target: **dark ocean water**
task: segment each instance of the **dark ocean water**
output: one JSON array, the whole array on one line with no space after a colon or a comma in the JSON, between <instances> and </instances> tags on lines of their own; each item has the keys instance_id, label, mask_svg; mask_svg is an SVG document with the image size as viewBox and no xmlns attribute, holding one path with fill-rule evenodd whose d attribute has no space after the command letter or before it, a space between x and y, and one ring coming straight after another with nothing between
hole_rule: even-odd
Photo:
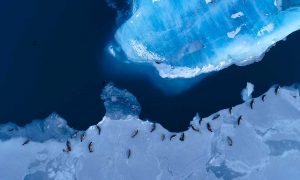
<instances>
[{"instance_id":1,"label":"dark ocean water","mask_svg":"<svg viewBox=\"0 0 300 180\"><path fill-rule=\"evenodd\" d=\"M126 88L136 96L142 107L141 118L155 121L160 123L169 130L178 131L187 128L192 117L198 112L202 116L206 116L219 110L241 103L240 92L246 86L246 82L252 82L255 86L254 96L258 96L267 90L272 84L289 85L300 81L300 59L298 55L300 51L300 32L294 33L288 37L287 41L280 42L267 53L263 61L244 67L232 66L222 71L210 75L185 92L175 95L168 95L154 84L152 79L143 74L143 68L122 63L114 59L104 51L107 44L112 38L116 28L115 23L116 14L115 10L108 8L103 0L92 0L88 1L76 0L55 0L49 1L29 0L25 1L19 0L0 1L0 123L5 123L9 121L22 125L30 122L34 119L44 118L52 112L56 112L66 119L71 126L78 129L84 129L100 120L105 112L100 96L103 81L113 81L117 87ZM123 71L119 71L112 64L116 64Z\"/></svg>"}]
</instances>

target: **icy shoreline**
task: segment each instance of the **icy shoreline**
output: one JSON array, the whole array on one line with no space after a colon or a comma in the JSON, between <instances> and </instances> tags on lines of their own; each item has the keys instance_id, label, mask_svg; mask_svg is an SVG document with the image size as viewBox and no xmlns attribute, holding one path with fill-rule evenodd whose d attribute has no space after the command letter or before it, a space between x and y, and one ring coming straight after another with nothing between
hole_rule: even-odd
<instances>
[{"instance_id":1,"label":"icy shoreline","mask_svg":"<svg viewBox=\"0 0 300 180\"><path fill-rule=\"evenodd\" d=\"M10 124L0 125L0 147L1 151L0 160L0 170L1 178L5 180L18 179L115 179L212 179L298 179L299 175L298 168L300 164L300 105L299 90L295 88L284 88L278 89L274 87L260 97L249 100L232 108L222 110L205 118L200 118L197 114L191 122L191 126L186 132L173 133L168 131L158 124L140 120L138 116L140 107L135 97L125 90L120 90L110 84L105 87L102 95L108 113L98 125L92 126L84 132L77 132L67 126L65 121L56 115L52 115L44 122L36 122L23 128ZM35 127L39 127L39 131L34 131ZM65 144L68 139L69 145Z\"/></svg>"}]
</instances>

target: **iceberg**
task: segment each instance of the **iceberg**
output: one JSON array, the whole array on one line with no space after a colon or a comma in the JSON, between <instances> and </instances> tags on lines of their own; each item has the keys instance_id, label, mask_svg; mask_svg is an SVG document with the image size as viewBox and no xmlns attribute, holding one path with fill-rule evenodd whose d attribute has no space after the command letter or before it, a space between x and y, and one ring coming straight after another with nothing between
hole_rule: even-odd
<instances>
[{"instance_id":1,"label":"iceberg","mask_svg":"<svg viewBox=\"0 0 300 180\"><path fill-rule=\"evenodd\" d=\"M249 1L233 0L192 0L188 1L184 0L134 0L132 3L132 13L129 19L122 24L117 30L115 34L115 39L130 61L137 63L148 63L154 66L162 78L191 78L201 74L220 70L233 64L240 65L246 65L261 60L265 52L277 42L285 38L291 33L300 29L300 0L253 0Z\"/></svg>"},{"instance_id":2,"label":"iceberg","mask_svg":"<svg viewBox=\"0 0 300 180\"><path fill-rule=\"evenodd\" d=\"M90 127L85 131L77 131L67 126L66 121L54 113L44 121L35 121L24 127L11 124L0 125L0 169L1 179L6 180L23 179L27 180L38 179L73 180L78 179L109 179L113 180L126 179L185 179L222 180L237 179L241 180L262 179L283 180L281 179L298 180L300 175L299 169L300 163L300 104L299 89L292 87L279 88L274 86L261 96L247 101L234 107L217 112L208 117L201 117L197 115L191 120L189 129L183 132L170 132L159 124L139 119L138 114L140 108L137 100L129 91L118 89L112 84L108 84L104 89L101 96L105 103L106 113L101 122ZM252 109L249 104L253 99L254 104Z\"/></svg>"}]
</instances>

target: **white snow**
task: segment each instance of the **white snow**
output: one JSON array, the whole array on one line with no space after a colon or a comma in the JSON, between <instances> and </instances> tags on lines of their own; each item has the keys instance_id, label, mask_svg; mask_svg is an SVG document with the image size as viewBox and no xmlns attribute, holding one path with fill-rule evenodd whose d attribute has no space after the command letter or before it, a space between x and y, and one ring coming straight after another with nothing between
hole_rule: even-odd
<instances>
[{"instance_id":1,"label":"white snow","mask_svg":"<svg viewBox=\"0 0 300 180\"><path fill-rule=\"evenodd\" d=\"M254 90L254 85L251 83L247 82L246 88L243 89L241 93L241 94L243 101L246 101L252 98L252 94Z\"/></svg>"},{"instance_id":2,"label":"white snow","mask_svg":"<svg viewBox=\"0 0 300 180\"><path fill-rule=\"evenodd\" d=\"M153 52L149 51L147 47L146 47L141 43L135 40L131 40L130 43L133 49L138 55L139 57L144 58L150 61L156 60L160 61L164 61L165 59L164 57L160 56L160 55Z\"/></svg>"},{"instance_id":3,"label":"white snow","mask_svg":"<svg viewBox=\"0 0 300 180\"><path fill-rule=\"evenodd\" d=\"M108 179L112 180L127 179L135 180L172 179L176 180L181 179L197 180L234 179L245 180L262 179L283 180L281 179L298 180L300 173L300 101L298 88L281 88L276 95L274 86L265 95L264 102L261 97L254 98L255 102L252 110L248 101L232 108L231 114L228 108L204 118L199 125L200 118L197 114L191 122L192 127L184 132L175 133L168 131L157 123L155 130L153 123L140 120L136 114L130 114L130 107L135 107L138 103L134 97L128 92L117 89L110 83L104 90L102 97L106 102L106 108L113 108L108 113L113 113L120 108L123 116L118 116L118 120L109 118L114 116L106 114L98 125L102 129L99 135L96 126L92 126L85 131L85 138L80 143L81 132L69 139L72 151L68 153L62 151L66 147L65 142L49 139L40 142L32 141L23 146L22 143L28 138L25 132L24 136L13 135L26 129L19 127L13 131L7 132L7 137L0 141L0 180L31 179L46 179L69 180ZM6 125L2 125L0 129L1 134L8 130ZM88 145L91 141L93 145L93 153L89 152ZM113 94L117 101L112 102L108 101ZM40 136L46 132L38 131L35 136ZM211 125L212 133L207 128L207 123ZM184 133L184 141L179 140ZM239 116L243 117L238 125ZM177 135L171 140L171 135ZM132 138L137 129L138 133ZM59 118L52 118L54 122ZM127 156L130 148L130 157ZM221 116L213 120L217 115ZM64 137L64 132L60 133ZM123 98L119 98L123 94Z\"/></svg>"}]
</instances>

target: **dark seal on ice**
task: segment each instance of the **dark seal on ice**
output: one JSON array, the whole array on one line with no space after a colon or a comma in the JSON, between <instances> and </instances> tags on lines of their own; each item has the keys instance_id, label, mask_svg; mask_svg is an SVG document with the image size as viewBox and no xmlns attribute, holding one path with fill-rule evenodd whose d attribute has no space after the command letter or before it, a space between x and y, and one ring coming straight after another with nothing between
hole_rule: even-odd
<instances>
[{"instance_id":1,"label":"dark seal on ice","mask_svg":"<svg viewBox=\"0 0 300 180\"><path fill-rule=\"evenodd\" d=\"M93 143L91 141L88 146L89 152L92 153L93 151Z\"/></svg>"},{"instance_id":2,"label":"dark seal on ice","mask_svg":"<svg viewBox=\"0 0 300 180\"><path fill-rule=\"evenodd\" d=\"M237 123L239 127L240 124L242 119L242 115L241 114L238 118Z\"/></svg>"},{"instance_id":3,"label":"dark seal on ice","mask_svg":"<svg viewBox=\"0 0 300 180\"><path fill-rule=\"evenodd\" d=\"M28 139L24 141L22 145L24 146L25 145L29 143L31 141Z\"/></svg>"},{"instance_id":4,"label":"dark seal on ice","mask_svg":"<svg viewBox=\"0 0 300 180\"><path fill-rule=\"evenodd\" d=\"M136 130L132 133L131 138L132 138L136 137L139 131L137 130Z\"/></svg>"},{"instance_id":5,"label":"dark seal on ice","mask_svg":"<svg viewBox=\"0 0 300 180\"><path fill-rule=\"evenodd\" d=\"M207 127L208 131L213 132L212 128L210 124L211 123L207 123Z\"/></svg>"},{"instance_id":6,"label":"dark seal on ice","mask_svg":"<svg viewBox=\"0 0 300 180\"><path fill-rule=\"evenodd\" d=\"M96 125L96 128L99 136L101 133L101 127L98 125Z\"/></svg>"}]
</instances>

